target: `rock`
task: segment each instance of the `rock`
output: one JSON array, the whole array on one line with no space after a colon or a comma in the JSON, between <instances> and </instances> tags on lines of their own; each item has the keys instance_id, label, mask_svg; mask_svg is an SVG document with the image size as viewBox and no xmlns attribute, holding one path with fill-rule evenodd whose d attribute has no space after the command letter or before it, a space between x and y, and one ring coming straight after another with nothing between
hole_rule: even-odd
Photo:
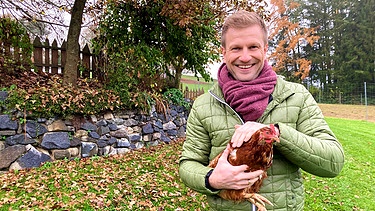
<instances>
[{"instance_id":1,"label":"rock","mask_svg":"<svg viewBox=\"0 0 375 211\"><path fill-rule=\"evenodd\" d=\"M182 126L178 129L177 134L176 136L179 137L183 137L181 138L186 137L186 130L184 126Z\"/></svg>"},{"instance_id":2,"label":"rock","mask_svg":"<svg viewBox=\"0 0 375 211\"><path fill-rule=\"evenodd\" d=\"M100 126L98 127L103 126L107 126L107 121L105 120L101 120L97 122L96 125L96 126Z\"/></svg>"},{"instance_id":3,"label":"rock","mask_svg":"<svg viewBox=\"0 0 375 211\"><path fill-rule=\"evenodd\" d=\"M26 124L26 130L27 134L28 134L33 138L35 138L48 132L47 128L41 124L36 122L37 121L29 120L28 120Z\"/></svg>"},{"instance_id":4,"label":"rock","mask_svg":"<svg viewBox=\"0 0 375 211\"><path fill-rule=\"evenodd\" d=\"M163 129L163 123L159 120L158 120L154 122L154 126L160 129Z\"/></svg>"},{"instance_id":5,"label":"rock","mask_svg":"<svg viewBox=\"0 0 375 211\"><path fill-rule=\"evenodd\" d=\"M0 133L0 137L7 136L11 136L16 135L16 131L14 130L1 130Z\"/></svg>"},{"instance_id":6,"label":"rock","mask_svg":"<svg viewBox=\"0 0 375 211\"><path fill-rule=\"evenodd\" d=\"M5 142L4 141L0 141L0 150L3 150L5 147Z\"/></svg>"},{"instance_id":7,"label":"rock","mask_svg":"<svg viewBox=\"0 0 375 211\"><path fill-rule=\"evenodd\" d=\"M67 149L68 150L71 157L71 158L80 157L80 150L78 148L75 147Z\"/></svg>"},{"instance_id":8,"label":"rock","mask_svg":"<svg viewBox=\"0 0 375 211\"><path fill-rule=\"evenodd\" d=\"M152 134L148 134L143 136L143 141L148 142L152 140L152 136L154 136Z\"/></svg>"},{"instance_id":9,"label":"rock","mask_svg":"<svg viewBox=\"0 0 375 211\"><path fill-rule=\"evenodd\" d=\"M100 136L97 132L93 131L94 132L90 132L88 133L89 137L96 139L99 139L100 137Z\"/></svg>"},{"instance_id":10,"label":"rock","mask_svg":"<svg viewBox=\"0 0 375 211\"><path fill-rule=\"evenodd\" d=\"M108 141L109 146L110 145L114 145L113 144L117 143L117 139L113 137L111 137Z\"/></svg>"},{"instance_id":11,"label":"rock","mask_svg":"<svg viewBox=\"0 0 375 211\"><path fill-rule=\"evenodd\" d=\"M149 123L145 124L142 128L142 132L145 134L150 134L154 132L152 125Z\"/></svg>"},{"instance_id":12,"label":"rock","mask_svg":"<svg viewBox=\"0 0 375 211\"><path fill-rule=\"evenodd\" d=\"M18 144L25 145L29 144L33 144L37 142L36 141L35 139L31 139L28 137L26 136L25 138L25 134L20 134L12 136L6 138L5 142L9 145L12 146Z\"/></svg>"},{"instance_id":13,"label":"rock","mask_svg":"<svg viewBox=\"0 0 375 211\"><path fill-rule=\"evenodd\" d=\"M129 140L132 142L140 141L141 139L141 135L139 134L130 134L129 136Z\"/></svg>"},{"instance_id":14,"label":"rock","mask_svg":"<svg viewBox=\"0 0 375 211\"><path fill-rule=\"evenodd\" d=\"M36 149L30 145L28 145L30 148L27 152L16 161L17 165L17 166L21 167L21 169L29 168L38 167L43 163L48 161L52 161L51 157L48 155L40 152Z\"/></svg>"},{"instance_id":15,"label":"rock","mask_svg":"<svg viewBox=\"0 0 375 211\"><path fill-rule=\"evenodd\" d=\"M148 147L149 146L156 146L160 143L159 142L158 140L154 140L156 141L151 141L146 143Z\"/></svg>"},{"instance_id":16,"label":"rock","mask_svg":"<svg viewBox=\"0 0 375 211\"><path fill-rule=\"evenodd\" d=\"M166 143L170 143L171 141L171 140L167 135L166 137L165 133L161 133L161 135L160 140Z\"/></svg>"},{"instance_id":17,"label":"rock","mask_svg":"<svg viewBox=\"0 0 375 211\"><path fill-rule=\"evenodd\" d=\"M83 158L87 157L91 157L98 154L98 148L96 144L95 143L87 142L82 142L81 153L81 154Z\"/></svg>"},{"instance_id":18,"label":"rock","mask_svg":"<svg viewBox=\"0 0 375 211\"><path fill-rule=\"evenodd\" d=\"M170 121L170 122L163 124L163 130L172 130L177 128L175 124L174 123Z\"/></svg>"},{"instance_id":19,"label":"rock","mask_svg":"<svg viewBox=\"0 0 375 211\"><path fill-rule=\"evenodd\" d=\"M117 150L117 154L120 155L124 155L129 152L130 152L130 149L128 148L118 148Z\"/></svg>"},{"instance_id":20,"label":"rock","mask_svg":"<svg viewBox=\"0 0 375 211\"><path fill-rule=\"evenodd\" d=\"M130 143L128 139L123 138L119 140L117 140L117 142L116 147L121 148L126 148L130 147Z\"/></svg>"},{"instance_id":21,"label":"rock","mask_svg":"<svg viewBox=\"0 0 375 211\"><path fill-rule=\"evenodd\" d=\"M98 147L101 148L106 147L108 145L108 141L103 139L99 139L97 143Z\"/></svg>"},{"instance_id":22,"label":"rock","mask_svg":"<svg viewBox=\"0 0 375 211\"><path fill-rule=\"evenodd\" d=\"M0 101L5 101L5 100L8 96L8 92L4 91L0 91Z\"/></svg>"},{"instance_id":23,"label":"rock","mask_svg":"<svg viewBox=\"0 0 375 211\"><path fill-rule=\"evenodd\" d=\"M108 125L108 126L110 130L110 131L114 131L118 129L117 125L112 123L111 123L109 124Z\"/></svg>"},{"instance_id":24,"label":"rock","mask_svg":"<svg viewBox=\"0 0 375 211\"><path fill-rule=\"evenodd\" d=\"M132 129L133 129L133 133L141 133L142 131L141 127L137 126L133 126ZM130 132L129 131L129 133L130 133Z\"/></svg>"},{"instance_id":25,"label":"rock","mask_svg":"<svg viewBox=\"0 0 375 211\"><path fill-rule=\"evenodd\" d=\"M120 125L124 124L125 120L121 118L114 118L113 121L115 124Z\"/></svg>"},{"instance_id":26,"label":"rock","mask_svg":"<svg viewBox=\"0 0 375 211\"><path fill-rule=\"evenodd\" d=\"M176 117L178 114L176 110L175 109L171 109L170 111L170 115L173 117Z\"/></svg>"},{"instance_id":27,"label":"rock","mask_svg":"<svg viewBox=\"0 0 375 211\"><path fill-rule=\"evenodd\" d=\"M99 155L102 155L103 156L112 154L115 150L114 147L110 146L107 146L101 149L99 149Z\"/></svg>"},{"instance_id":28,"label":"rock","mask_svg":"<svg viewBox=\"0 0 375 211\"><path fill-rule=\"evenodd\" d=\"M138 125L138 121L137 121L133 119L129 119L125 120L123 124L124 124L124 125L129 127Z\"/></svg>"},{"instance_id":29,"label":"rock","mask_svg":"<svg viewBox=\"0 0 375 211\"><path fill-rule=\"evenodd\" d=\"M54 121L51 125L48 126L48 131L69 131L68 127L67 126L64 122L65 121L60 120L56 120L58 121Z\"/></svg>"},{"instance_id":30,"label":"rock","mask_svg":"<svg viewBox=\"0 0 375 211\"><path fill-rule=\"evenodd\" d=\"M81 139L74 137L72 137L74 138L70 140L70 147L74 147L81 146Z\"/></svg>"},{"instance_id":31,"label":"rock","mask_svg":"<svg viewBox=\"0 0 375 211\"><path fill-rule=\"evenodd\" d=\"M161 133L154 133L152 139L153 140L157 140L161 138Z\"/></svg>"},{"instance_id":32,"label":"rock","mask_svg":"<svg viewBox=\"0 0 375 211\"><path fill-rule=\"evenodd\" d=\"M108 126L100 126L98 129L98 134L101 136L105 134L110 133L110 130Z\"/></svg>"},{"instance_id":33,"label":"rock","mask_svg":"<svg viewBox=\"0 0 375 211\"><path fill-rule=\"evenodd\" d=\"M166 133L170 136L176 136L177 134L177 130L173 129L171 130L167 130Z\"/></svg>"},{"instance_id":34,"label":"rock","mask_svg":"<svg viewBox=\"0 0 375 211\"><path fill-rule=\"evenodd\" d=\"M90 115L91 121L95 123L98 121L96 116L94 115Z\"/></svg>"},{"instance_id":35,"label":"rock","mask_svg":"<svg viewBox=\"0 0 375 211\"><path fill-rule=\"evenodd\" d=\"M0 169L4 168L8 168L9 166L26 152L26 147L23 145L15 145L6 148L0 151Z\"/></svg>"},{"instance_id":36,"label":"rock","mask_svg":"<svg viewBox=\"0 0 375 211\"><path fill-rule=\"evenodd\" d=\"M9 129L10 130L17 130L18 128L18 122L16 121L11 120L9 116L7 115L0 115L0 129L5 130L3 129L7 130Z\"/></svg>"},{"instance_id":37,"label":"rock","mask_svg":"<svg viewBox=\"0 0 375 211\"><path fill-rule=\"evenodd\" d=\"M71 157L70 151L67 149L65 150L52 150L52 155L56 160L60 160L65 159L65 158L70 159Z\"/></svg>"},{"instance_id":38,"label":"rock","mask_svg":"<svg viewBox=\"0 0 375 211\"><path fill-rule=\"evenodd\" d=\"M126 138L128 137L128 133L124 127L123 129L121 129L116 131L112 131L111 130L110 135L117 138Z\"/></svg>"},{"instance_id":39,"label":"rock","mask_svg":"<svg viewBox=\"0 0 375 211\"><path fill-rule=\"evenodd\" d=\"M83 136L87 136L88 134L89 133L85 130L78 130L74 135L74 137L81 138Z\"/></svg>"},{"instance_id":40,"label":"rock","mask_svg":"<svg viewBox=\"0 0 375 211\"><path fill-rule=\"evenodd\" d=\"M112 113L110 112L108 112L104 114L104 119L106 120L110 120L114 119L114 117Z\"/></svg>"},{"instance_id":41,"label":"rock","mask_svg":"<svg viewBox=\"0 0 375 211\"><path fill-rule=\"evenodd\" d=\"M144 143L142 142L138 142L136 143L135 144L135 149L140 149L144 147Z\"/></svg>"},{"instance_id":42,"label":"rock","mask_svg":"<svg viewBox=\"0 0 375 211\"><path fill-rule=\"evenodd\" d=\"M70 145L69 134L66 132L50 132L45 134L44 135L41 144L42 147L49 150L52 149L66 149L70 147Z\"/></svg>"},{"instance_id":43,"label":"rock","mask_svg":"<svg viewBox=\"0 0 375 211\"><path fill-rule=\"evenodd\" d=\"M97 130L97 126L91 123L86 121L81 127L81 129L83 129L87 131L95 131Z\"/></svg>"}]
</instances>

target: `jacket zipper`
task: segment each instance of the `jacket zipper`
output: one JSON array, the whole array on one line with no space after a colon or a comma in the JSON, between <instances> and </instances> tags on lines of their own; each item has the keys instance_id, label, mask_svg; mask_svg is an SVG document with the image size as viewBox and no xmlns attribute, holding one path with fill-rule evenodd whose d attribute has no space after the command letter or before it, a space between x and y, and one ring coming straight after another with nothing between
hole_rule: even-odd
<instances>
[{"instance_id":1,"label":"jacket zipper","mask_svg":"<svg viewBox=\"0 0 375 211\"><path fill-rule=\"evenodd\" d=\"M236 115L240 120L242 124L245 124L243 120L239 114L227 103L222 99L214 93L213 94L212 90L207 91L212 95L210 96L212 96L217 100L225 105L231 109Z\"/></svg>"}]
</instances>

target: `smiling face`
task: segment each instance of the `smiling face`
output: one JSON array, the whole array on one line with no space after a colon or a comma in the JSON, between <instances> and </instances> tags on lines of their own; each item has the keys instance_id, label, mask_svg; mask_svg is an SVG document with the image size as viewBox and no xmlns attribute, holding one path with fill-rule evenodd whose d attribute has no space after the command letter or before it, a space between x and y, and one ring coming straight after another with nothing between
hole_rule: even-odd
<instances>
[{"instance_id":1,"label":"smiling face","mask_svg":"<svg viewBox=\"0 0 375 211\"><path fill-rule=\"evenodd\" d=\"M221 47L224 60L226 64L229 71L236 80L243 81L250 81L258 77L264 65L264 63L268 46L265 42L264 32L260 26L256 25L252 25L245 28L229 28L224 36L225 36L225 45Z\"/></svg>"}]
</instances>

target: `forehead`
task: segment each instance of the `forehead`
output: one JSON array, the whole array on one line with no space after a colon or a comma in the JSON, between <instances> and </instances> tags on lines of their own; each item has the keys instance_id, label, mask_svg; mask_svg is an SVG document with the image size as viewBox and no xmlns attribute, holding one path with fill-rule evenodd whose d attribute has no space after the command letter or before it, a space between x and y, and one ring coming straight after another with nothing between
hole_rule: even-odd
<instances>
[{"instance_id":1,"label":"forehead","mask_svg":"<svg viewBox=\"0 0 375 211\"><path fill-rule=\"evenodd\" d=\"M243 28L229 28L226 34L225 35L226 45L230 45L236 43L243 43L250 42L264 44L264 33L263 33L261 28L257 25L254 25Z\"/></svg>"}]
</instances>

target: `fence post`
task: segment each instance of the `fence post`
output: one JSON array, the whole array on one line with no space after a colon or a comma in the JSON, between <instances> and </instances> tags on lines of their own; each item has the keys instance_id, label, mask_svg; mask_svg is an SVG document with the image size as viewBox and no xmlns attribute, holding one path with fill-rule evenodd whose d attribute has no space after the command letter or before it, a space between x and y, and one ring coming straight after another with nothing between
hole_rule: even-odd
<instances>
[{"instance_id":1,"label":"fence post","mask_svg":"<svg viewBox=\"0 0 375 211\"><path fill-rule=\"evenodd\" d=\"M82 71L82 77L87 78L91 78L90 75L91 75L90 72L90 51L88 45L86 44L82 51L82 65L85 69L83 73ZM80 76L81 75L79 71L80 71L78 67L78 76Z\"/></svg>"},{"instance_id":2,"label":"fence post","mask_svg":"<svg viewBox=\"0 0 375 211\"><path fill-rule=\"evenodd\" d=\"M66 44L67 46L65 39L61 46L61 73L64 74L64 69L66 61Z\"/></svg>"},{"instance_id":3,"label":"fence post","mask_svg":"<svg viewBox=\"0 0 375 211\"><path fill-rule=\"evenodd\" d=\"M46 73L50 73L51 64L50 63L50 47L48 37L45 41L44 50L45 48L45 53L44 58L45 56L45 61L44 65L45 71Z\"/></svg>"},{"instance_id":4,"label":"fence post","mask_svg":"<svg viewBox=\"0 0 375 211\"><path fill-rule=\"evenodd\" d=\"M366 113L366 117L365 115L366 118L366 122L368 119L368 112L367 97L367 93L366 82L364 82L364 89L365 101Z\"/></svg>"},{"instance_id":5,"label":"fence post","mask_svg":"<svg viewBox=\"0 0 375 211\"><path fill-rule=\"evenodd\" d=\"M40 73L42 72L43 66L42 56L43 50L43 46L40 41L40 38L38 37L36 37L33 43L34 49L33 55L34 57L34 63L37 68L37 72Z\"/></svg>"},{"instance_id":6,"label":"fence post","mask_svg":"<svg viewBox=\"0 0 375 211\"><path fill-rule=\"evenodd\" d=\"M52 44L52 66L51 64L52 68L51 67L52 71L52 74L58 74L58 68L59 66L58 61L59 55L57 43L56 39L55 39Z\"/></svg>"}]
</instances>

